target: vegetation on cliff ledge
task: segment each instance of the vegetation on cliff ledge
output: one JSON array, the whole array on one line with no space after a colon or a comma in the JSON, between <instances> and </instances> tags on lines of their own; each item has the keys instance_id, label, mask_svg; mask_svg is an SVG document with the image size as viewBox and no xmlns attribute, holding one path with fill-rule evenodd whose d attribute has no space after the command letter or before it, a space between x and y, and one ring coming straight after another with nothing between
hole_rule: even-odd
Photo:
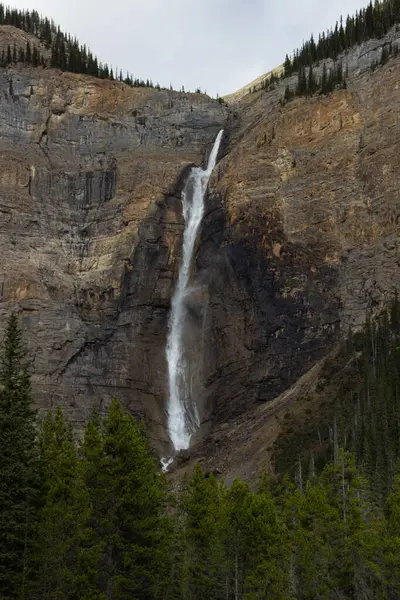
<instances>
[{"instance_id":1,"label":"vegetation on cliff ledge","mask_svg":"<svg viewBox=\"0 0 400 600\"><path fill-rule=\"evenodd\" d=\"M375 320L368 318L362 331L350 334L342 346L327 359L316 390L298 402L303 408L296 417L289 412L284 417L282 433L275 446L275 461L278 472L284 473L289 470L294 476L307 467L311 458L322 468L327 461L334 460L340 446L353 453L363 473L367 475L376 494L384 496L391 487L400 457L400 303L396 294L390 310L383 311Z\"/></svg>"},{"instance_id":2,"label":"vegetation on cliff ledge","mask_svg":"<svg viewBox=\"0 0 400 600\"><path fill-rule=\"evenodd\" d=\"M353 419L343 418L352 436L355 455L339 446L340 435L335 432L332 459L318 470L312 455L307 466L300 463L295 482L287 475L272 485L265 474L254 491L237 479L230 488L197 466L179 492L172 492L148 446L142 427L114 399L105 418L93 413L79 442L60 409L38 418L32 410L29 378L24 362L21 335L16 315L10 317L0 361L0 597L6 599L159 600L291 600L378 598L392 600L400 597L400 472L395 460L399 458L400 310L397 298L390 313L383 314L378 323L368 322L364 334L350 337L346 353L356 356L360 377L356 400L347 409L353 412Z\"/></svg>"}]
</instances>

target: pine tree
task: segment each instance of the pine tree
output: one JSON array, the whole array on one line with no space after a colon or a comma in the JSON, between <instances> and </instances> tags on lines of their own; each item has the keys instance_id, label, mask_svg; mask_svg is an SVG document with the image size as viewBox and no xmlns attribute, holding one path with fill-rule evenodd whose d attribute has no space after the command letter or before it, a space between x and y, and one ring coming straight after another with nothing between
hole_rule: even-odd
<instances>
[{"instance_id":1,"label":"pine tree","mask_svg":"<svg viewBox=\"0 0 400 600\"><path fill-rule=\"evenodd\" d=\"M150 453L142 430L131 416L123 413L119 403L116 399L110 407L109 414L101 428L92 421L88 426L84 440L85 479L93 509L89 524L95 534L92 547L94 557L99 559L97 578L95 572L91 585L95 582L99 599L102 593L113 600L129 598L144 600L157 598L165 581L167 564L166 557L168 527L164 510L166 497L164 476L158 473L157 466Z\"/></svg>"},{"instance_id":2,"label":"pine tree","mask_svg":"<svg viewBox=\"0 0 400 600\"><path fill-rule=\"evenodd\" d=\"M314 75L312 63L311 63L309 68L307 84L307 90L308 94L313 95L316 91L318 86L317 83L316 79Z\"/></svg>"},{"instance_id":3,"label":"pine tree","mask_svg":"<svg viewBox=\"0 0 400 600\"><path fill-rule=\"evenodd\" d=\"M252 600L256 598L273 598L277 600L289 600L293 597L290 590L290 566L289 539L286 528L280 518L271 492L268 478L264 473L257 492L252 495L252 500L249 509L246 531L247 539L246 547L249 561L246 578L244 600Z\"/></svg>"},{"instance_id":4,"label":"pine tree","mask_svg":"<svg viewBox=\"0 0 400 600\"><path fill-rule=\"evenodd\" d=\"M319 480L313 483L307 482L304 494L296 492L292 501L296 510L293 515L294 525L293 537L294 541L294 567L296 590L301 590L301 597L306 598L321 597L328 597L329 592L335 588L336 581L332 566L335 554L334 550L337 540L341 540L340 516L335 507L330 504L326 487Z\"/></svg>"},{"instance_id":5,"label":"pine tree","mask_svg":"<svg viewBox=\"0 0 400 600\"><path fill-rule=\"evenodd\" d=\"M48 19L46 18L43 23L41 27L41 31L40 38L43 43L49 48L50 47L52 42L52 38L51 25Z\"/></svg>"},{"instance_id":6,"label":"pine tree","mask_svg":"<svg viewBox=\"0 0 400 600\"><path fill-rule=\"evenodd\" d=\"M40 55L38 51L36 46L33 47L32 58L32 64L35 68L36 67L40 64Z\"/></svg>"},{"instance_id":7,"label":"pine tree","mask_svg":"<svg viewBox=\"0 0 400 600\"><path fill-rule=\"evenodd\" d=\"M58 65L61 70L64 71L67 69L67 62L68 62L66 53L65 44L63 40L60 41L58 56Z\"/></svg>"},{"instance_id":8,"label":"pine tree","mask_svg":"<svg viewBox=\"0 0 400 600\"><path fill-rule=\"evenodd\" d=\"M325 61L324 60L323 66L322 77L320 86L321 88L321 94L326 94L328 90L328 79L327 66Z\"/></svg>"},{"instance_id":9,"label":"pine tree","mask_svg":"<svg viewBox=\"0 0 400 600\"><path fill-rule=\"evenodd\" d=\"M396 475L393 486L387 500L388 531L385 541L385 573L391 597L395 598L400 596L400 476Z\"/></svg>"},{"instance_id":10,"label":"pine tree","mask_svg":"<svg viewBox=\"0 0 400 600\"><path fill-rule=\"evenodd\" d=\"M61 409L57 409L56 414L49 413L42 424L40 435L41 503L35 539L36 581L32 588L32 597L42 600L51 600L55 598L72 598L76 585L77 563L83 530L89 515L90 509L87 490L83 483L82 462L78 459L71 428L64 420Z\"/></svg>"},{"instance_id":11,"label":"pine tree","mask_svg":"<svg viewBox=\"0 0 400 600\"><path fill-rule=\"evenodd\" d=\"M37 451L35 443L35 414L32 408L32 402L30 382L24 359L22 336L16 315L12 314L8 321L0 362L0 517L0 598L26 598L26 583L30 568L30 554L35 511L38 493L38 470Z\"/></svg>"},{"instance_id":12,"label":"pine tree","mask_svg":"<svg viewBox=\"0 0 400 600\"><path fill-rule=\"evenodd\" d=\"M250 517L250 509L252 500L252 496L248 486L239 480L236 480L233 484L227 495L228 538L227 543L227 552L229 563L232 583L230 585L233 592L233 597L237 600L243 596L245 582L249 565L249 558L247 546L248 542L248 525Z\"/></svg>"},{"instance_id":13,"label":"pine tree","mask_svg":"<svg viewBox=\"0 0 400 600\"><path fill-rule=\"evenodd\" d=\"M335 576L338 589L347 590L352 590L355 597L381 597L383 585L383 563L382 542L384 535L384 522L370 495L367 480L361 476L355 464L354 456L340 448L337 461L326 466L321 476L321 480L331 508L336 511L338 518L329 540L330 551L334 550L330 564L330 573Z\"/></svg>"},{"instance_id":14,"label":"pine tree","mask_svg":"<svg viewBox=\"0 0 400 600\"><path fill-rule=\"evenodd\" d=\"M289 77L292 73L292 63L288 55L287 54L285 59L284 66L284 73L285 77Z\"/></svg>"},{"instance_id":15,"label":"pine tree","mask_svg":"<svg viewBox=\"0 0 400 600\"><path fill-rule=\"evenodd\" d=\"M307 90L307 77L306 72L304 67L299 70L298 77L298 82L296 94L301 96L302 95L306 94Z\"/></svg>"},{"instance_id":16,"label":"pine tree","mask_svg":"<svg viewBox=\"0 0 400 600\"><path fill-rule=\"evenodd\" d=\"M32 54L31 47L29 42L27 42L26 46L25 59L28 64L30 64L32 61Z\"/></svg>"},{"instance_id":17,"label":"pine tree","mask_svg":"<svg viewBox=\"0 0 400 600\"><path fill-rule=\"evenodd\" d=\"M189 580L187 570L188 566L187 561L184 522L182 517L183 513L181 502L181 496L175 497L171 494L169 498L169 504L170 512L168 520L168 542L164 560L165 570L165 574L157 587L154 594L155 598L159 598L163 600L183 600L188 597L188 582Z\"/></svg>"},{"instance_id":18,"label":"pine tree","mask_svg":"<svg viewBox=\"0 0 400 600\"><path fill-rule=\"evenodd\" d=\"M285 90L284 99L286 103L290 102L293 98L294 95L289 85L288 84L285 88Z\"/></svg>"},{"instance_id":19,"label":"pine tree","mask_svg":"<svg viewBox=\"0 0 400 600\"><path fill-rule=\"evenodd\" d=\"M183 504L187 551L187 577L185 598L189 600L196 600L202 598L213 600L226 597L225 591L227 578L224 545L224 511L223 490L219 488L216 478L212 475L206 476L204 472L200 466L196 466L192 476L187 483L183 499Z\"/></svg>"}]
</instances>

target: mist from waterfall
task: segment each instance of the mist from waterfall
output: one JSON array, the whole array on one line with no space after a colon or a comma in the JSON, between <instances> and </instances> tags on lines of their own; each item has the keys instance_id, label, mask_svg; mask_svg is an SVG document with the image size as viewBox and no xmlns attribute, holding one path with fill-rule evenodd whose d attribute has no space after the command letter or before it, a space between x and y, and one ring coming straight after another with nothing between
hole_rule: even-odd
<instances>
[{"instance_id":1,"label":"mist from waterfall","mask_svg":"<svg viewBox=\"0 0 400 600\"><path fill-rule=\"evenodd\" d=\"M192 168L182 194L183 213L185 224L183 240L182 256L177 285L173 296L166 352L168 367L169 382L168 427L170 438L176 451L188 449L192 435L200 425L200 421L195 399L192 397L190 387L187 380L187 367L184 349L184 331L186 316L185 297L188 291L191 264L198 232L204 213L204 202L208 184L211 174L215 166L223 133L221 129L216 139L208 163L206 170L196 167Z\"/></svg>"}]
</instances>

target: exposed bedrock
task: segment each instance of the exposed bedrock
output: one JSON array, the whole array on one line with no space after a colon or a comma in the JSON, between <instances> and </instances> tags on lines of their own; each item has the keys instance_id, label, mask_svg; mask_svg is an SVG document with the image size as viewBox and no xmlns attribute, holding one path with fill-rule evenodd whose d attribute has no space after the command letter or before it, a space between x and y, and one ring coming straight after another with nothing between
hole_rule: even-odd
<instances>
[{"instance_id":1,"label":"exposed bedrock","mask_svg":"<svg viewBox=\"0 0 400 600\"><path fill-rule=\"evenodd\" d=\"M13 307L19 309L25 328L35 396L38 406L45 409L59 403L80 429L95 405L104 409L116 394L127 408L145 420L154 446L162 456L171 452L166 431L167 375L165 348L171 299L179 268L183 227L180 194L191 164L204 165L219 128L226 131L218 164L211 177L205 215L194 256L190 291L186 298L189 316L185 333L186 357L190 366L190 382L203 422L194 442L278 397L324 357L341 335L363 322L367 311L378 311L400 285L399 257L400 187L399 57L373 72L353 73L346 89L324 97L296 100L283 107L278 103L283 90L246 96L238 105L228 108L202 95L129 88L120 84L45 69L0 69L0 327Z\"/></svg>"}]
</instances>

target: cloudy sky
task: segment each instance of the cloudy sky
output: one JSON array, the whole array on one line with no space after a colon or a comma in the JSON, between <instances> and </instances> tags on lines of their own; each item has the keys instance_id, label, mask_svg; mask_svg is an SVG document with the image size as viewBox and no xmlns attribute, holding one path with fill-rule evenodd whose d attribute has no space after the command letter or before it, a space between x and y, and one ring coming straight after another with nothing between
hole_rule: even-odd
<instances>
[{"instance_id":1,"label":"cloudy sky","mask_svg":"<svg viewBox=\"0 0 400 600\"><path fill-rule=\"evenodd\" d=\"M63 30L71 33L90 46L100 59L124 70L128 69L136 77L152 80L161 84L193 90L198 87L212 95L223 95L234 91L282 62L286 53L290 53L314 32L316 34L334 25L340 15L352 14L364 4L364 0L271 0L41 0L10 0L10 4L22 8L33 8L55 20Z\"/></svg>"}]
</instances>

